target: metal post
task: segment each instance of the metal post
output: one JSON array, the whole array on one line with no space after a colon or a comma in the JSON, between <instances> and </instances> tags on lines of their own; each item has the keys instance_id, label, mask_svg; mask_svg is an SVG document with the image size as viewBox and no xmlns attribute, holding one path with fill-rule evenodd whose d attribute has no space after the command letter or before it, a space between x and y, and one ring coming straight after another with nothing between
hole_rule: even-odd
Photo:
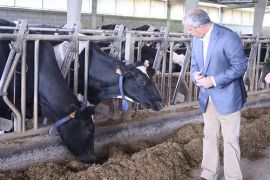
<instances>
[{"instance_id":1,"label":"metal post","mask_svg":"<svg viewBox=\"0 0 270 180\"><path fill-rule=\"evenodd\" d=\"M89 63L89 42L88 40L85 48L85 62L84 77L84 102L87 102L88 90L88 73L89 67L88 69Z\"/></svg>"},{"instance_id":2,"label":"metal post","mask_svg":"<svg viewBox=\"0 0 270 180\"><path fill-rule=\"evenodd\" d=\"M68 28L72 28L74 24L80 23L81 17L81 12L82 0L67 0L67 23L66 27Z\"/></svg>"},{"instance_id":3,"label":"metal post","mask_svg":"<svg viewBox=\"0 0 270 180\"><path fill-rule=\"evenodd\" d=\"M173 54L174 42L170 42L170 50L169 65L169 69L168 84L168 104L170 107L171 101L171 93L172 77L172 64Z\"/></svg>"},{"instance_id":4,"label":"metal post","mask_svg":"<svg viewBox=\"0 0 270 180\"><path fill-rule=\"evenodd\" d=\"M138 42L137 53L137 62L140 61L141 61L141 57L142 51L141 53L142 49L142 41L140 41Z\"/></svg>"},{"instance_id":5,"label":"metal post","mask_svg":"<svg viewBox=\"0 0 270 180\"><path fill-rule=\"evenodd\" d=\"M78 92L78 78L79 62L79 52L78 54L79 48L79 43L78 41L75 43L76 47L75 49L77 50L73 53L75 53L74 68L74 79L73 84L74 82L73 87L73 93L76 95Z\"/></svg>"},{"instance_id":6,"label":"metal post","mask_svg":"<svg viewBox=\"0 0 270 180\"><path fill-rule=\"evenodd\" d=\"M122 44L124 32L124 25L116 25L113 33L113 34L111 35L116 37L116 40L115 40L110 43L110 48L111 46L110 52L109 54L119 60L121 60L121 54Z\"/></svg>"},{"instance_id":7,"label":"metal post","mask_svg":"<svg viewBox=\"0 0 270 180\"><path fill-rule=\"evenodd\" d=\"M134 33L132 32L127 32L126 35L125 51L125 60L126 64L130 64L134 63L134 48L135 44L134 37Z\"/></svg>"},{"instance_id":8,"label":"metal post","mask_svg":"<svg viewBox=\"0 0 270 180\"><path fill-rule=\"evenodd\" d=\"M253 31L253 35L260 35L262 30L263 20L265 12L265 11L267 4L267 0L259 0L256 4L255 6L254 17Z\"/></svg>"},{"instance_id":9,"label":"metal post","mask_svg":"<svg viewBox=\"0 0 270 180\"><path fill-rule=\"evenodd\" d=\"M26 41L23 41L23 51L21 61L21 110L22 122L21 127L23 132L25 132L25 122L26 116L25 118L26 114L26 55L27 57L26 52L26 50L27 46Z\"/></svg>"},{"instance_id":10,"label":"metal post","mask_svg":"<svg viewBox=\"0 0 270 180\"><path fill-rule=\"evenodd\" d=\"M249 87L249 91L253 92L254 82L253 84L252 78L253 80L252 75L253 73L251 72L254 72L253 64L254 64L255 59L257 51L258 41L258 36L252 36L251 43L251 48L248 60L248 67L246 72L245 73L243 79L245 83L249 75L250 84Z\"/></svg>"},{"instance_id":11,"label":"metal post","mask_svg":"<svg viewBox=\"0 0 270 180\"><path fill-rule=\"evenodd\" d=\"M33 110L34 110L33 114L34 128L35 130L38 129L38 89L39 85L38 87L39 81L38 77L39 71L39 43L40 41L38 40L36 41L35 42L35 47L34 64L34 106Z\"/></svg>"}]
</instances>

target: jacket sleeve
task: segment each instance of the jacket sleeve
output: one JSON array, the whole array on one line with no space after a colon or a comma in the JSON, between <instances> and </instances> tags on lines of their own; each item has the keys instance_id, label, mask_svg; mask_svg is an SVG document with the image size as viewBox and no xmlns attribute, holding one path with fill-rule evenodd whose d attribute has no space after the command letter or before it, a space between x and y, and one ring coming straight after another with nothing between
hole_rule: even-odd
<instances>
[{"instance_id":1,"label":"jacket sleeve","mask_svg":"<svg viewBox=\"0 0 270 180\"><path fill-rule=\"evenodd\" d=\"M247 59L244 53L242 42L237 34L232 32L227 35L223 50L226 58L228 59L230 66L229 68L220 73L215 75L214 79L218 88L221 88L226 86L232 82L233 81L243 76L245 72L247 69Z\"/></svg>"}]
</instances>

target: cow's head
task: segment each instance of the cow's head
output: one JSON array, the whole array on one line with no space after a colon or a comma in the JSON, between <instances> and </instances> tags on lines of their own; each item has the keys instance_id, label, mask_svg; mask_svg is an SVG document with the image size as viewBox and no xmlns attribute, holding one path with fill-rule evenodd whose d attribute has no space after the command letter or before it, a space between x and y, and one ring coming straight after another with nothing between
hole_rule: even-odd
<instances>
[{"instance_id":1,"label":"cow's head","mask_svg":"<svg viewBox=\"0 0 270 180\"><path fill-rule=\"evenodd\" d=\"M78 109L80 108L73 108L71 116L73 116L73 118L62 125L58 128L62 139L65 144L72 154L79 158L82 161L88 163L94 163L95 161L94 148L94 137L95 127L93 121L92 116L94 113L94 111L92 107L87 107L83 110Z\"/></svg>"},{"instance_id":2,"label":"cow's head","mask_svg":"<svg viewBox=\"0 0 270 180\"><path fill-rule=\"evenodd\" d=\"M150 108L156 111L160 110L164 107L164 103L160 94L155 84L152 79L152 76L154 71L150 69L147 63L141 64L143 63L139 62L135 64L128 65L123 72L124 80L124 94L132 99L146 108Z\"/></svg>"}]
</instances>

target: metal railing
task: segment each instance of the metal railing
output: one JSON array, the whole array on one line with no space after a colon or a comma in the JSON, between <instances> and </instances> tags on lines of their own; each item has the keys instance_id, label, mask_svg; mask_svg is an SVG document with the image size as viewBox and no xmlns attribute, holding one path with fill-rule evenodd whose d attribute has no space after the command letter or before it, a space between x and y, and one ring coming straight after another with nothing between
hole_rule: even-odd
<instances>
[{"instance_id":1,"label":"metal railing","mask_svg":"<svg viewBox=\"0 0 270 180\"><path fill-rule=\"evenodd\" d=\"M34 85L33 118L33 128L34 130L38 129L38 88L39 58L39 47L40 41L46 40L47 41L69 41L77 46L79 41L83 41L86 42L85 60L85 64L88 64L89 44L90 41L115 41L119 39L115 31L95 30L80 30L77 32L84 33L88 33L92 34L87 36L70 33L70 32L74 32L74 29L43 28L31 27L27 26L27 22L23 22L21 27L9 27L1 26L0 29L3 30L11 30L15 33L0 33L0 40L10 40L12 46L9 57L6 64L3 72L1 76L1 91L0 95L8 106L13 112L11 116L14 122L14 132L23 132L27 129L25 127L26 121L26 80L26 70L27 66L26 61L26 56L27 42L32 41L34 42ZM15 82L20 84L21 88L21 92L18 92L14 85L14 90L13 101L8 98L7 90L10 84L12 78L14 78L14 82L17 75L17 73L21 74L21 82ZM22 95L20 97L21 107L16 107L15 103L16 99L14 94L19 93ZM73 48L70 58L74 60L74 55L78 62L78 48ZM88 80L88 66L85 67L84 83L87 84ZM72 61L68 60L67 65L64 69L66 70L62 72L66 75L69 71L71 62ZM41 31L52 32L52 34L31 34L31 32L35 31ZM78 77L74 79L74 93L77 94ZM21 72L17 72L15 71L19 61L21 62ZM87 97L87 86L84 86L84 97L86 101ZM57 35L53 34L55 32L65 32L70 34ZM78 74L78 67L75 67L73 71L75 75Z\"/></svg>"},{"instance_id":2,"label":"metal railing","mask_svg":"<svg viewBox=\"0 0 270 180\"><path fill-rule=\"evenodd\" d=\"M49 41L67 41L71 43L73 48L71 58L73 62L75 56L75 62L78 61L78 42L82 41L86 42L84 80L84 100L87 100L88 65L89 45L89 41L111 41L110 49L110 54L120 60L123 51L125 52L125 60L126 64L134 63L135 59L140 62L142 55L141 51L144 44L156 48L156 53L154 57L153 67L156 71L154 79L168 107L171 107L180 104L188 106L197 102L198 90L194 85L190 78L190 65L192 48L191 43L191 35L180 33L174 33L168 32L166 28L162 28L160 32L128 31L124 31L123 26L117 27L115 31L107 30L90 30L75 28L71 29L51 28L40 28L27 26L27 22L23 21L22 24L12 27L6 27L0 26L0 30L11 30L15 33L0 33L0 40L10 40L14 47L11 51L5 68L0 80L0 93L7 105L11 108L15 115L14 116L16 127L13 131L18 132L22 132L26 131L25 125L26 97L26 43L29 41L34 41L34 79L33 126L34 131L38 129L38 85L39 43L44 40ZM249 61L248 70L244 77L245 82L249 95L265 92L269 90L268 86L263 85L261 74L263 63L268 60L269 56L270 42L269 37L243 36L241 38L244 45ZM16 67L21 56L21 92L16 92L21 94L21 105L20 109L15 106L15 102L10 101L7 97L7 89L13 76L16 76ZM182 63L180 72L173 72L173 64L174 52L179 49L183 50L185 57ZM52 32L52 34L32 34L31 31L41 31ZM65 67L64 75L69 74L71 61ZM77 94L78 76L74 81L74 93ZM74 67L74 74L78 73L78 67ZM137 51L137 58L134 57L134 51ZM123 42L126 44L123 49Z\"/></svg>"}]
</instances>

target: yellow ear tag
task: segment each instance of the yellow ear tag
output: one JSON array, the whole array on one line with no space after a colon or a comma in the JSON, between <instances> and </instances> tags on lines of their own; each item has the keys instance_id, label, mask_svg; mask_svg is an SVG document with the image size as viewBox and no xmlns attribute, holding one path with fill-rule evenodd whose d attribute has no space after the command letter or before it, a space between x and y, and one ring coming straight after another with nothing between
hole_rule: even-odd
<instances>
[{"instance_id":1,"label":"yellow ear tag","mask_svg":"<svg viewBox=\"0 0 270 180\"><path fill-rule=\"evenodd\" d=\"M69 116L72 118L75 118L76 114L76 111L72 112Z\"/></svg>"},{"instance_id":2,"label":"yellow ear tag","mask_svg":"<svg viewBox=\"0 0 270 180\"><path fill-rule=\"evenodd\" d=\"M116 68L116 73L120 75L122 74L122 72L120 68Z\"/></svg>"}]
</instances>

